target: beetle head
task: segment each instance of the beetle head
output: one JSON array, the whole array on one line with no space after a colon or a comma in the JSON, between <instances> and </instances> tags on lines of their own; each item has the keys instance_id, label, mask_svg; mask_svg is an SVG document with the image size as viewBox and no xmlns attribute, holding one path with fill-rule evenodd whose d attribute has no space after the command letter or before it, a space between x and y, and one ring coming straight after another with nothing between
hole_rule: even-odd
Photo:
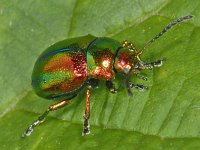
<instances>
[{"instance_id":1,"label":"beetle head","mask_svg":"<svg viewBox=\"0 0 200 150\"><path fill-rule=\"evenodd\" d=\"M131 76L139 74L142 69L145 69L144 64L141 60L140 57L141 53L142 54L141 50L140 52L137 51L135 47L132 43L128 43L127 41L124 41L122 47L119 48L116 55L115 60L114 67L117 73L119 73L124 74L125 78L125 86L127 90L129 95L132 95L132 93L130 89L129 83L131 78Z\"/></svg>"},{"instance_id":2,"label":"beetle head","mask_svg":"<svg viewBox=\"0 0 200 150\"><path fill-rule=\"evenodd\" d=\"M115 62L114 65L115 69L118 73L122 73L126 75L127 75L131 72L138 69L140 70L143 69L142 64L143 64L140 58L141 53L137 51L135 47L132 43L129 43L126 41L123 42L123 47L119 48L115 58Z\"/></svg>"}]
</instances>

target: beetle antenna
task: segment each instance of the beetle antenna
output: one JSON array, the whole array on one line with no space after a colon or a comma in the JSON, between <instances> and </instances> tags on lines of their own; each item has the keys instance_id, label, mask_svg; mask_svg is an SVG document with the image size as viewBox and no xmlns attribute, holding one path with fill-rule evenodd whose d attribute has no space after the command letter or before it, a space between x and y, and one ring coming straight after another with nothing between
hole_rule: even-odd
<instances>
[{"instance_id":1,"label":"beetle antenna","mask_svg":"<svg viewBox=\"0 0 200 150\"><path fill-rule=\"evenodd\" d=\"M181 22L188 19L190 19L194 16L189 15L187 16L185 16L175 20L164 28L162 31L151 40L146 44L138 54L138 56L142 54L144 50L159 38L166 32L172 28L172 27Z\"/></svg>"}]
</instances>

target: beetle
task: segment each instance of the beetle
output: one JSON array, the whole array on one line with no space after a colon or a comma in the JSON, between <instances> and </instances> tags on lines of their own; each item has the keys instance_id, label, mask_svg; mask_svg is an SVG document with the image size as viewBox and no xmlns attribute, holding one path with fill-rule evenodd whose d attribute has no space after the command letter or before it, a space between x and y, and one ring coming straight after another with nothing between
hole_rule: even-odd
<instances>
[{"instance_id":1,"label":"beetle","mask_svg":"<svg viewBox=\"0 0 200 150\"><path fill-rule=\"evenodd\" d=\"M83 117L83 128L82 135L88 135L90 132L89 116L90 118L90 94L91 88L97 87L100 80L105 81L106 86L111 93L117 93L117 90L113 82L119 74L123 75L125 88L127 89L128 95L132 96L131 88L135 88L139 90L144 90L146 87L142 85L133 83L129 80L133 76L147 81L147 78L140 75L141 71L145 69L151 69L155 67L160 67L163 63L163 59L148 63L146 63L141 60L141 56L144 50L171 28L178 23L193 17L189 15L175 20L170 24L165 27L162 31L151 40L139 51L136 48L133 43L129 43L128 41L119 42L111 38L103 37L95 37L91 35L61 41L49 47L40 55L35 64L32 75L32 86L37 95L43 98L51 100L60 100L60 101L52 105L35 121L26 129L22 136L24 137L28 136L32 133L34 128L44 121L49 112L63 107L69 104L71 100L79 94L82 90L86 88L86 96L85 111Z\"/></svg>"}]
</instances>

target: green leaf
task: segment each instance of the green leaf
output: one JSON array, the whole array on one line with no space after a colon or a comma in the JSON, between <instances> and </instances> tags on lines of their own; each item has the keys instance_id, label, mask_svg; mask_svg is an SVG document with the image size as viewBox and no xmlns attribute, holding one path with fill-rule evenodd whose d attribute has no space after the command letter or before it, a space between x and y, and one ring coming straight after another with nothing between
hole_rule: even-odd
<instances>
[{"instance_id":1,"label":"green leaf","mask_svg":"<svg viewBox=\"0 0 200 150\"><path fill-rule=\"evenodd\" d=\"M106 0L86 0L82 1L64 0L35 1L29 0L24 1L18 0L0 0L0 67L1 71L0 76L0 141L1 149L104 149L149 149L200 149L200 143L200 67L199 63L200 49L199 51L200 23L200 1L178 0L141 0L116 1ZM23 139L21 137L24 130L42 113L55 101L48 101L38 97L31 88L31 74L34 63L40 53L50 45L65 39L90 34L100 37L104 36L113 38L119 41L127 40L133 42L139 50L143 46L173 20L186 15L194 15L193 19L176 26L148 48L142 56L143 61L150 62L162 58L166 58L166 61L162 67L142 72L148 77L148 81L135 80L135 82L143 84L149 87L148 91L141 92L133 90L134 96L130 98L122 87L117 94L112 94L108 92L103 84L99 89L92 90L91 101L91 134L86 137L81 137L82 127L82 117L84 110L85 98L85 91L82 92L69 106L51 113L43 124L36 128L31 136Z\"/></svg>"}]
</instances>

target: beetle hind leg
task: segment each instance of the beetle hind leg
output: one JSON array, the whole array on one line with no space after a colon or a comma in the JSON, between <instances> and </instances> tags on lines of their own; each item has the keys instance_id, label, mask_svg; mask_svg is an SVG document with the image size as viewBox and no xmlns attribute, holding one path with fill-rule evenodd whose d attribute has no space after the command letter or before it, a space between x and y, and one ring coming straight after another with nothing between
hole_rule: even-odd
<instances>
[{"instance_id":1,"label":"beetle hind leg","mask_svg":"<svg viewBox=\"0 0 200 150\"><path fill-rule=\"evenodd\" d=\"M52 111L63 107L69 104L71 99L75 97L75 96L71 97L70 99L61 101L62 102L59 102L50 106L49 107L42 115L38 117L38 119L33 122L24 132L22 135L22 137L25 137L31 135L35 127L42 123L46 118L50 111Z\"/></svg>"}]
</instances>

